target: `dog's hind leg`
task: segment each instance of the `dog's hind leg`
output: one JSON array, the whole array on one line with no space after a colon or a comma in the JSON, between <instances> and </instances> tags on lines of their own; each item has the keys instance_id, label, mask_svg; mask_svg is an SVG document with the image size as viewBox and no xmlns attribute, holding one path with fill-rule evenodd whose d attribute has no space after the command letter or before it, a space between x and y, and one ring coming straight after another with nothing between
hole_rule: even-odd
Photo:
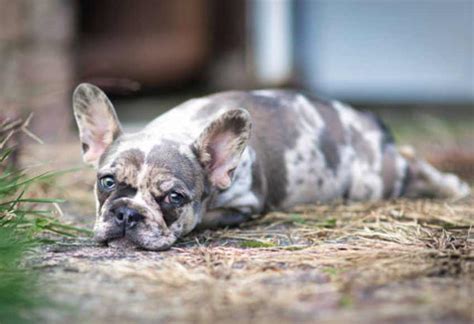
<instances>
[{"instance_id":1,"label":"dog's hind leg","mask_svg":"<svg viewBox=\"0 0 474 324\"><path fill-rule=\"evenodd\" d=\"M456 175L449 173L445 173L438 170L424 160L416 156L415 150L411 147L401 147L398 152L404 157L408 164L406 178L405 188L402 195L411 198L432 198L459 199L465 197L471 192L468 184L459 179Z\"/></svg>"}]
</instances>

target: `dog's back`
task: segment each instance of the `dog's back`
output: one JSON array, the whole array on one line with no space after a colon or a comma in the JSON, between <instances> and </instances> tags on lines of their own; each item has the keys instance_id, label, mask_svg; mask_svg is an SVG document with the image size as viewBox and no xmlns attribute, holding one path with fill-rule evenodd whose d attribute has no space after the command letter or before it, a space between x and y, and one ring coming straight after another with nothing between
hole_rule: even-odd
<instances>
[{"instance_id":1,"label":"dog's back","mask_svg":"<svg viewBox=\"0 0 474 324\"><path fill-rule=\"evenodd\" d=\"M235 173L233 185L210 202L212 208L233 208L255 213L269 210L286 208L303 203L325 202L338 199L359 200L374 200L399 197L405 194L416 196L416 192L409 192L415 175L410 173L410 161L398 153L388 128L373 114L358 111L337 101L327 101L288 90L260 90L251 92L237 91L224 92L188 101L160 117L149 126L163 135L168 128L168 134L188 134L190 141L214 118L225 111L237 108L247 109L252 118L252 133L249 146L245 152ZM465 192L466 188L459 188L459 194ZM437 191L431 182L432 191Z\"/></svg>"}]
</instances>

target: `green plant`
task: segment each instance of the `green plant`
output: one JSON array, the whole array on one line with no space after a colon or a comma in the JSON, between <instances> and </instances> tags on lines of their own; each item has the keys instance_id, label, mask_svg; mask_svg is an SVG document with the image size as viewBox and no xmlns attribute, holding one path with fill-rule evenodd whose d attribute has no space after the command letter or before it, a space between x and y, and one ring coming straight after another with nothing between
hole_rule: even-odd
<instances>
[{"instance_id":1,"label":"green plant","mask_svg":"<svg viewBox=\"0 0 474 324\"><path fill-rule=\"evenodd\" d=\"M18 171L6 170L0 176L0 228L10 224L15 224L16 231L21 231L22 235L31 237L38 233L51 232L62 235L72 237L79 234L86 235L91 235L89 230L68 225L61 222L52 215L51 208L44 208L45 204L49 206L64 202L60 199L42 198L25 198L29 186L34 185L58 175L58 173L46 173L33 177L29 177L25 171ZM5 153L0 159L0 163L4 161L9 155Z\"/></svg>"},{"instance_id":2,"label":"green plant","mask_svg":"<svg viewBox=\"0 0 474 324\"><path fill-rule=\"evenodd\" d=\"M36 220L28 216L41 214L45 217L49 217L45 210L40 210L25 205L39 202L51 204L52 200L40 200L23 198L28 186L41 178L27 178L24 172L17 171L7 168L0 176L0 323L8 323L26 322L31 316L29 310L35 309L42 301L35 288L36 278L35 272L21 267L21 262L25 254L39 243L39 239L34 236L37 226L35 226ZM5 163L12 151L5 149L0 157L0 163Z\"/></svg>"},{"instance_id":3,"label":"green plant","mask_svg":"<svg viewBox=\"0 0 474 324\"><path fill-rule=\"evenodd\" d=\"M64 236L89 235L91 231L61 223L52 213L52 207L63 201L59 199L39 198L30 195L32 187L50 179L61 173L44 173L37 176L30 176L26 170L18 170L10 160L15 152L15 148L6 148L7 142L18 129L25 131L25 123L15 122L12 128L12 122L0 124L0 323L36 322L34 314L37 308L48 304L47 299L37 290L37 272L23 265L25 255L42 244L51 241L51 235L44 235L48 233Z\"/></svg>"}]
</instances>

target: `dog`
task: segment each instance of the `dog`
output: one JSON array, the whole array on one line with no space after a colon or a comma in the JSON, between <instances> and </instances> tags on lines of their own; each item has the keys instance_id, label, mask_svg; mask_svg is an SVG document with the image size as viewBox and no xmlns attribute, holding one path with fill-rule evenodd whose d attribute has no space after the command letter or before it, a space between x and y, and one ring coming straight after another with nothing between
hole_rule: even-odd
<instances>
[{"instance_id":1,"label":"dog","mask_svg":"<svg viewBox=\"0 0 474 324\"><path fill-rule=\"evenodd\" d=\"M96 86L84 83L76 88L73 95L74 114L78 127L84 161L97 169L97 181L95 187L97 214L94 231L96 241L113 246L129 246L149 250L166 250L179 238L198 228L210 228L235 226L273 210L286 210L295 205L336 201L371 201L404 197L429 197L457 199L469 194L469 186L453 174L442 173L417 156L412 149L397 149L392 136L381 120L371 113L358 111L338 101L328 101L287 90L229 91L189 100L153 120L140 132L127 134L123 132L113 106L105 94Z\"/></svg>"}]
</instances>

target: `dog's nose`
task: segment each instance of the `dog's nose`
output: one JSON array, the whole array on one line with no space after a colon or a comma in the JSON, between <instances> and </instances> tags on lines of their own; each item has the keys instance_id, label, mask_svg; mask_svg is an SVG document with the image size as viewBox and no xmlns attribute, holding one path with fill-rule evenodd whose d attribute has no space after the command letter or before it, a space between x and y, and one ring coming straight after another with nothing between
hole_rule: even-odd
<instances>
[{"instance_id":1,"label":"dog's nose","mask_svg":"<svg viewBox=\"0 0 474 324\"><path fill-rule=\"evenodd\" d=\"M125 226L128 228L133 228L143 217L139 212L134 209L127 207L119 207L115 212L115 221L117 225L121 226Z\"/></svg>"}]
</instances>

